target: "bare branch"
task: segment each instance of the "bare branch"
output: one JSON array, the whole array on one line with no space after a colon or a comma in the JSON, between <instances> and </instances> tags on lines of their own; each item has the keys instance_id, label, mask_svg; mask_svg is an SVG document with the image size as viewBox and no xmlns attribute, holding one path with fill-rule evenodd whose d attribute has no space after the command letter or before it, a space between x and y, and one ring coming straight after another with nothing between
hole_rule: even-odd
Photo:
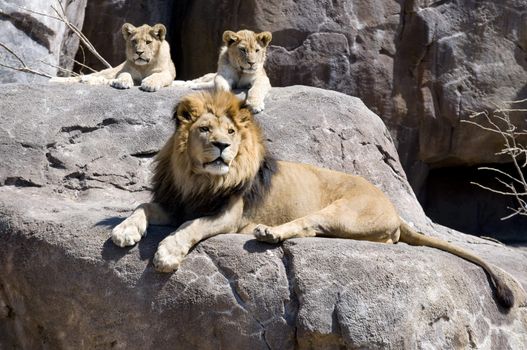
<instances>
[{"instance_id":1,"label":"bare branch","mask_svg":"<svg viewBox=\"0 0 527 350\"><path fill-rule=\"evenodd\" d=\"M66 57L75 63L82 67L86 68L92 72L94 73L98 72L96 70L70 57L66 56L63 57ZM74 73L77 74L79 73Z\"/></svg>"},{"instance_id":2,"label":"bare branch","mask_svg":"<svg viewBox=\"0 0 527 350\"><path fill-rule=\"evenodd\" d=\"M58 1L60 6L64 13L60 13L55 6L51 5L51 7L63 23L67 25L79 38L96 58L104 64L108 68L112 68L112 66L99 54L95 48L79 29L68 20L61 3Z\"/></svg>"},{"instance_id":3,"label":"bare branch","mask_svg":"<svg viewBox=\"0 0 527 350\"><path fill-rule=\"evenodd\" d=\"M0 66L6 68L26 73L29 73L37 75L46 77L51 78L52 76L46 73L41 72L37 70L33 69L26 65L26 63L11 49L6 45L4 43L0 42L0 46L4 48L5 50L11 54L18 60L22 67L15 67L4 63L0 63Z\"/></svg>"},{"instance_id":4,"label":"bare branch","mask_svg":"<svg viewBox=\"0 0 527 350\"><path fill-rule=\"evenodd\" d=\"M32 69L28 67L15 67L3 64L4 63L0 63L0 66L6 68L22 72L27 73L35 74L36 75L43 76L48 78L52 78L52 76L48 74L35 70Z\"/></svg>"},{"instance_id":5,"label":"bare branch","mask_svg":"<svg viewBox=\"0 0 527 350\"><path fill-rule=\"evenodd\" d=\"M479 118L483 118L489 126L485 126L472 120L463 120L462 122L474 125L482 129L502 136L504 143L503 148L495 155L508 155L515 169L514 174L510 174L504 171L490 167L481 167L477 170L485 170L494 172L512 182L508 182L498 176L494 179L503 186L506 190L500 190L486 186L476 182L470 183L491 192L506 196L513 196L517 204L516 208L507 207L513 212L501 219L504 220L511 218L517 215L527 216L527 201L524 199L527 195L527 182L523 170L527 165L527 148L518 141L518 137L527 135L527 131L523 130L519 131L517 126L511 122L510 113L526 113L527 109L503 108L497 106L490 114L486 111L480 112L473 112L469 115L469 119ZM523 100L505 102L511 104L523 102L527 102L527 98ZM522 190L517 189L522 188Z\"/></svg>"},{"instance_id":6,"label":"bare branch","mask_svg":"<svg viewBox=\"0 0 527 350\"><path fill-rule=\"evenodd\" d=\"M11 49L6 45L4 43L0 42L0 46L2 47L11 54L19 61L22 66L27 67L24 61Z\"/></svg>"},{"instance_id":7,"label":"bare branch","mask_svg":"<svg viewBox=\"0 0 527 350\"><path fill-rule=\"evenodd\" d=\"M37 11L18 6L20 8L28 12L57 20L63 22L72 32L78 36L80 40L92 54L108 68L112 68L112 66L99 54L95 48L91 43L77 27L68 20L65 10L61 2L57 0L58 3L61 10L61 13L55 6L51 5L52 10L55 12L56 16L51 15Z\"/></svg>"},{"instance_id":8,"label":"bare branch","mask_svg":"<svg viewBox=\"0 0 527 350\"><path fill-rule=\"evenodd\" d=\"M55 68L73 75L74 76L78 76L81 75L77 73L68 69L52 64L45 61L41 60L42 63Z\"/></svg>"}]
</instances>

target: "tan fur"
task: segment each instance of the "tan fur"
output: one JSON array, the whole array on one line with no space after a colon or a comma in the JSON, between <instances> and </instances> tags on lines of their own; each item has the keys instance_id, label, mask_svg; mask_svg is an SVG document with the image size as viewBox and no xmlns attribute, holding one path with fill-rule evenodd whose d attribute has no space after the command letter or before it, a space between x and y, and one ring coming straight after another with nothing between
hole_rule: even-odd
<instances>
[{"instance_id":1,"label":"tan fur","mask_svg":"<svg viewBox=\"0 0 527 350\"><path fill-rule=\"evenodd\" d=\"M154 174L153 203L142 204L131 216L113 230L112 239L119 246L133 245L142 237L148 224L168 224L173 221L179 226L176 232L161 241L153 262L159 271L169 272L176 269L190 249L201 240L219 234L231 232L252 233L259 240L275 243L291 238L321 236L327 236L388 243L405 242L409 244L434 247L451 253L480 265L491 277L495 285L498 302L509 308L515 303L512 291L485 261L471 253L442 240L420 234L402 221L390 200L376 187L361 177L304 164L279 161L274 169L267 160L261 131L248 109L242 108L232 94L218 91L216 94L204 93L185 97L178 106L175 115L178 125L174 134L158 154ZM220 156L225 158L226 169L219 175L205 165ZM216 141L228 146L221 152L213 145ZM271 180L266 184L266 173Z\"/></svg>"},{"instance_id":2,"label":"tan fur","mask_svg":"<svg viewBox=\"0 0 527 350\"><path fill-rule=\"evenodd\" d=\"M126 43L126 61L116 67L103 70L99 72L78 77L65 78L57 77L50 79L51 82L82 82L94 85L103 85L107 84L119 89L127 89L132 87L135 83L140 84L140 88L145 91L157 91L163 87L171 85L176 75L176 71L170 55L170 48L168 43L165 39L166 29L163 24L157 24L152 27L145 24L137 28L126 22L122 27L122 33Z\"/></svg>"},{"instance_id":3,"label":"tan fur","mask_svg":"<svg viewBox=\"0 0 527 350\"><path fill-rule=\"evenodd\" d=\"M220 50L218 62L218 70L216 74L208 74L200 78L191 81L189 86L194 89L201 89L214 88L218 91L230 91L233 89L248 89L246 103L253 113L257 113L263 111L265 107L264 100L271 87L271 85L264 68L266 57L267 48L272 39L272 34L268 32L255 33L249 30L242 30L235 32L227 30L223 34L223 39L224 45Z\"/></svg>"}]
</instances>

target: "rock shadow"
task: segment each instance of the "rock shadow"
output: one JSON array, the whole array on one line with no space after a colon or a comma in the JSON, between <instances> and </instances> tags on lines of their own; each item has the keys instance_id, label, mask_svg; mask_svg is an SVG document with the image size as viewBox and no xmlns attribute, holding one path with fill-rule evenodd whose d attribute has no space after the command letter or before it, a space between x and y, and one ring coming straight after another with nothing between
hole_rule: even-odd
<instances>
[{"instance_id":1,"label":"rock shadow","mask_svg":"<svg viewBox=\"0 0 527 350\"><path fill-rule=\"evenodd\" d=\"M277 244L262 242L255 239L251 239L244 243L243 248L250 253L261 253L269 250L278 248L282 246L282 243L277 243Z\"/></svg>"}]
</instances>

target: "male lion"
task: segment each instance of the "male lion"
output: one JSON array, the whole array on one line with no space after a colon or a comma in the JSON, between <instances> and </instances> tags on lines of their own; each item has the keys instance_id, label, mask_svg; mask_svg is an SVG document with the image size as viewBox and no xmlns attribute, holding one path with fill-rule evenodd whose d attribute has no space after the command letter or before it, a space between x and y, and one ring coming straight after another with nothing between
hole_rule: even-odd
<instances>
[{"instance_id":1,"label":"male lion","mask_svg":"<svg viewBox=\"0 0 527 350\"><path fill-rule=\"evenodd\" d=\"M223 34L223 39L224 45L220 50L217 73L210 73L200 78L190 81L188 86L194 89L213 89L227 91L234 89L249 89L247 93L246 104L253 113L258 113L264 110L265 107L264 100L271 87L271 85L264 68L267 48L272 39L272 34L269 32L262 32L257 34L249 30L242 30L235 32L227 30ZM180 84L180 82L176 82L175 85Z\"/></svg>"},{"instance_id":2,"label":"male lion","mask_svg":"<svg viewBox=\"0 0 527 350\"><path fill-rule=\"evenodd\" d=\"M254 234L258 240L273 243L296 237L328 236L388 243L404 242L413 245L429 246L455 254L480 266L490 275L494 284L498 301L507 308L514 304L514 295L506 283L484 260L465 250L439 239L419 234L402 221L389 199L376 187L361 177L304 164L273 160L267 155L261 130L248 109L242 107L236 96L226 92L203 92L184 97L175 110L176 131L156 156L153 180L153 202L142 204L125 220L114 228L111 234L112 242L121 247L133 245L144 235L149 224L160 225L177 224L177 230L160 242L153 261L158 271L167 272L176 270L191 248L203 239L219 234L233 232Z\"/></svg>"},{"instance_id":3,"label":"male lion","mask_svg":"<svg viewBox=\"0 0 527 350\"><path fill-rule=\"evenodd\" d=\"M145 24L137 28L126 22L122 27L122 33L126 42L126 61L116 67L106 69L96 73L77 77L70 77L66 78L56 77L50 79L51 82L84 82L93 85L101 85L110 84L112 87L120 89L128 89L134 86L134 82L140 83L140 89L151 92L157 91L163 87L171 85L176 75L176 71L170 55L170 48L168 43L165 39L166 29L163 24L157 24L152 27Z\"/></svg>"}]
</instances>

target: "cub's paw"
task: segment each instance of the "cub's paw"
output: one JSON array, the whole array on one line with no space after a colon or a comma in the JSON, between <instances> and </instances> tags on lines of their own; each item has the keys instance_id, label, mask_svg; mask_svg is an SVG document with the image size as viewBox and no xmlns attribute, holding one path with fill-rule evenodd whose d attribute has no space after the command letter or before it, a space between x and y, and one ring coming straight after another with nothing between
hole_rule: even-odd
<instances>
[{"instance_id":1,"label":"cub's paw","mask_svg":"<svg viewBox=\"0 0 527 350\"><path fill-rule=\"evenodd\" d=\"M261 112L265 109L265 104L262 102L258 104L259 103L253 103L247 102L247 106L251 111L253 114L257 114Z\"/></svg>"},{"instance_id":2,"label":"cub's paw","mask_svg":"<svg viewBox=\"0 0 527 350\"><path fill-rule=\"evenodd\" d=\"M111 80L110 84L113 88L122 89L130 89L134 85L132 80L124 79L114 79L112 80Z\"/></svg>"},{"instance_id":3,"label":"cub's paw","mask_svg":"<svg viewBox=\"0 0 527 350\"><path fill-rule=\"evenodd\" d=\"M141 90L149 92L154 92L160 90L163 86L163 84L156 79L151 77L146 77L148 78L143 79L140 88Z\"/></svg>"},{"instance_id":4,"label":"cub's paw","mask_svg":"<svg viewBox=\"0 0 527 350\"><path fill-rule=\"evenodd\" d=\"M153 261L155 267L157 271L166 273L176 271L186 254L173 240L169 237L161 242L155 255Z\"/></svg>"},{"instance_id":5,"label":"cub's paw","mask_svg":"<svg viewBox=\"0 0 527 350\"><path fill-rule=\"evenodd\" d=\"M127 219L113 229L111 234L111 238L114 243L115 244L120 247L130 246L134 245L139 242L146 230L146 224L142 225L139 223L134 222L134 220L129 220Z\"/></svg>"},{"instance_id":6,"label":"cub's paw","mask_svg":"<svg viewBox=\"0 0 527 350\"><path fill-rule=\"evenodd\" d=\"M269 243L279 243L281 240L280 236L273 232L271 228L267 226L263 225L259 225L254 228L253 234L257 240Z\"/></svg>"}]
</instances>

